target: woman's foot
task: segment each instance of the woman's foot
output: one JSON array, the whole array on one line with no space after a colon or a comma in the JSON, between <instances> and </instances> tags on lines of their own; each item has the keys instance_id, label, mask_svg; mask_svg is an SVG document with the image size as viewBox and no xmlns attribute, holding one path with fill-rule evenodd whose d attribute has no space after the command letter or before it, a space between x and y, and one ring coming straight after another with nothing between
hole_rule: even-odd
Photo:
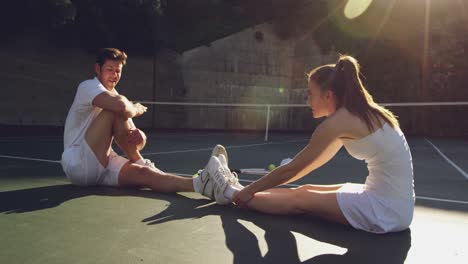
<instances>
[{"instance_id":1,"label":"woman's foot","mask_svg":"<svg viewBox=\"0 0 468 264\"><path fill-rule=\"evenodd\" d=\"M227 152L224 146L218 144L213 148L209 162L207 164L203 170L199 170L193 177L194 184L194 188L195 192L199 193L213 200L215 199L215 188L214 183L210 176L210 170L215 171L214 167L220 166L217 164L221 161L222 165L228 166L227 157ZM223 156L220 160L216 161L212 157L218 157ZM221 204L227 203L227 202L219 198ZM235 174L236 179L238 174Z\"/></svg>"}]
</instances>

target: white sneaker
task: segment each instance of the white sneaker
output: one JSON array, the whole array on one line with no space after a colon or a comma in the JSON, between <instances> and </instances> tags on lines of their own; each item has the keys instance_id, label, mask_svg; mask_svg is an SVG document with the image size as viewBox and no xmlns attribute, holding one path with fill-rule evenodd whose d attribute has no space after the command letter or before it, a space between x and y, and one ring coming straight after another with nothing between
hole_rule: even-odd
<instances>
[{"instance_id":1,"label":"white sneaker","mask_svg":"<svg viewBox=\"0 0 468 264\"><path fill-rule=\"evenodd\" d=\"M222 166L227 170L226 172L226 176L228 180L228 184L234 186L240 186L238 176L236 172L230 170L228 163L228 154L224 146L220 145L217 145L213 150L213 154L216 153L219 160ZM223 197L224 195L224 190L223 192Z\"/></svg>"},{"instance_id":2,"label":"white sneaker","mask_svg":"<svg viewBox=\"0 0 468 264\"><path fill-rule=\"evenodd\" d=\"M203 170L199 170L193 177L194 179L200 176L199 180L193 181L196 186L195 189L201 194L213 200L215 200L217 196L220 204L226 204L231 202L222 199L224 193L221 193L222 196L218 195L215 195L215 188L218 190L210 176L209 172L211 167L216 167L215 163L220 162L227 168L227 152L224 146L218 144L213 148L210 159L208 163ZM220 161L214 161L213 156L218 158ZM224 158L220 158L221 155Z\"/></svg>"},{"instance_id":3,"label":"white sneaker","mask_svg":"<svg viewBox=\"0 0 468 264\"><path fill-rule=\"evenodd\" d=\"M197 185L196 190L201 194L213 200L215 199L214 194L214 189L213 182L210 177L208 171L208 167L210 163L211 162L215 162L210 159L208 163L203 170L200 170L195 174L193 176L194 179L198 177L200 177L201 178L193 183ZM216 145L213 149L211 155L216 157L221 154L226 155L227 155L226 149L221 145Z\"/></svg>"},{"instance_id":4,"label":"white sneaker","mask_svg":"<svg viewBox=\"0 0 468 264\"><path fill-rule=\"evenodd\" d=\"M203 170L200 170L193 176L194 180L194 189L199 193L213 200L215 199L214 194L214 189L213 182L210 177L209 174L209 168L215 166L214 163L216 163L212 156L207 164ZM196 180L195 180L198 176L200 178Z\"/></svg>"},{"instance_id":5,"label":"white sneaker","mask_svg":"<svg viewBox=\"0 0 468 264\"><path fill-rule=\"evenodd\" d=\"M233 177L230 172L227 168L222 165L218 157L212 156L213 162L212 166L208 166L208 173L213 183L214 198L215 198L217 204L225 205L231 203L232 201L228 199L224 196L224 192L226 188L231 182L231 178ZM223 158L225 155L220 155L219 157Z\"/></svg>"},{"instance_id":6,"label":"white sneaker","mask_svg":"<svg viewBox=\"0 0 468 264\"><path fill-rule=\"evenodd\" d=\"M229 168L227 159L225 155L224 154L220 154L218 157L219 160L221 164L227 171L228 172L227 175L226 175L229 181L229 184L233 185L237 185L239 183L238 176L236 172L231 172L230 168ZM227 153L226 154L227 156Z\"/></svg>"},{"instance_id":7,"label":"white sneaker","mask_svg":"<svg viewBox=\"0 0 468 264\"><path fill-rule=\"evenodd\" d=\"M148 159L144 159L144 164L145 162L144 166L147 166L152 168L156 168L154 162L152 162L152 161Z\"/></svg>"},{"instance_id":8,"label":"white sneaker","mask_svg":"<svg viewBox=\"0 0 468 264\"><path fill-rule=\"evenodd\" d=\"M195 174L193 175L194 183L194 185L198 185L195 189L197 192L212 200L214 200L214 189L212 181L209 176L207 170L200 170ZM195 180L195 178L199 178L199 180Z\"/></svg>"},{"instance_id":9,"label":"white sneaker","mask_svg":"<svg viewBox=\"0 0 468 264\"><path fill-rule=\"evenodd\" d=\"M228 155L226 150L224 146L219 144L217 145L213 148L211 156L215 156L217 157L222 154L223 155L225 156L226 164L228 160Z\"/></svg>"},{"instance_id":10,"label":"white sneaker","mask_svg":"<svg viewBox=\"0 0 468 264\"><path fill-rule=\"evenodd\" d=\"M143 165L149 167L159 173L163 173L162 171L155 166L154 162L152 162L152 161L148 159L144 159L145 164Z\"/></svg>"},{"instance_id":11,"label":"white sneaker","mask_svg":"<svg viewBox=\"0 0 468 264\"><path fill-rule=\"evenodd\" d=\"M238 176L236 172L231 172L231 170L229 169L228 160L228 154L224 146L219 144L213 148L212 155L218 157L218 158L223 166L230 171L233 177L234 175L235 179L238 179ZM238 182L238 180L236 181Z\"/></svg>"}]
</instances>

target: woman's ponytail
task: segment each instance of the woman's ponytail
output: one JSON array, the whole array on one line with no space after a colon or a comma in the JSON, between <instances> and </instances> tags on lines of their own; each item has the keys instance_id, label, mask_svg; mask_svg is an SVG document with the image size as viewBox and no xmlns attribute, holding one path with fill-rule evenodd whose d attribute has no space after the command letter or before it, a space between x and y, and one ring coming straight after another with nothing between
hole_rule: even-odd
<instances>
[{"instance_id":1,"label":"woman's ponytail","mask_svg":"<svg viewBox=\"0 0 468 264\"><path fill-rule=\"evenodd\" d=\"M331 83L331 89L337 98L338 107L345 107L350 112L360 117L366 124L371 131L374 130L373 121L377 116L381 116L394 127L398 126L398 122L393 114L388 110L381 106L377 105L362 83L360 76L360 66L356 59L347 55L341 55L333 70L334 74L334 79Z\"/></svg>"}]
</instances>

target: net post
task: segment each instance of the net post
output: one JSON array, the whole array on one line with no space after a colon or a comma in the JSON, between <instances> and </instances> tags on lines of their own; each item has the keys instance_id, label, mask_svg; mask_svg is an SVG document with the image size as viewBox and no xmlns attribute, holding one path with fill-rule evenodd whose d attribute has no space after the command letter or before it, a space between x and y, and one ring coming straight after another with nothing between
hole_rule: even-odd
<instances>
[{"instance_id":1,"label":"net post","mask_svg":"<svg viewBox=\"0 0 468 264\"><path fill-rule=\"evenodd\" d=\"M265 132L265 136L264 141L266 142L268 141L269 127L270 115L270 111L271 105L267 104L269 105L266 106L267 110L266 127Z\"/></svg>"}]
</instances>

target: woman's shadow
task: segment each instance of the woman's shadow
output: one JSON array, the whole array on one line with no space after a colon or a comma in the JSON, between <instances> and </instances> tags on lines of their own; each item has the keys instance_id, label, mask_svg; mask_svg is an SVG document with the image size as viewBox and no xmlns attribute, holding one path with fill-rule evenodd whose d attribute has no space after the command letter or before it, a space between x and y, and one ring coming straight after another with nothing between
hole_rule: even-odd
<instances>
[{"instance_id":1,"label":"woman's shadow","mask_svg":"<svg viewBox=\"0 0 468 264\"><path fill-rule=\"evenodd\" d=\"M159 213L143 220L151 225L183 219L199 218L209 215L220 215L226 239L226 245L233 254L234 258L233 263L376 263L404 263L411 245L411 233L409 229L402 232L378 235L355 230L353 228L327 222L307 216L274 216L226 206L219 206L215 204L204 204L199 200L192 201L178 197L172 201L166 209ZM241 223L251 223L264 231L264 239L268 248L267 254L262 254L262 250L259 245L258 232L254 233ZM342 254L336 254L330 253L329 246L339 247ZM300 250L307 250L306 255L312 258L302 259Z\"/></svg>"},{"instance_id":2,"label":"woman's shadow","mask_svg":"<svg viewBox=\"0 0 468 264\"><path fill-rule=\"evenodd\" d=\"M234 257L234 263L244 263L248 262L257 263L404 263L411 245L411 231L407 230L403 232L383 235L377 235L355 230L350 227L343 226L323 221L306 216L272 216L250 212L238 214L242 217L238 219L233 216L221 216L226 238L226 244L233 253ZM264 236L268 249L267 253L262 256L258 243L258 238L237 220L249 221L265 232Z\"/></svg>"}]
</instances>

